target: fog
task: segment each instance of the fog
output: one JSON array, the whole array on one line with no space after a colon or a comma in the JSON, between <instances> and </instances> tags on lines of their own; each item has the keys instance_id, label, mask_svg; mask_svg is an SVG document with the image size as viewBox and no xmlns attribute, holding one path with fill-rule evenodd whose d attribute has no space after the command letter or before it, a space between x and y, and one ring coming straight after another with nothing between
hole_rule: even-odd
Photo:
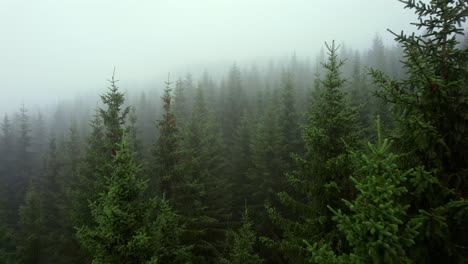
<instances>
[{"instance_id":1,"label":"fog","mask_svg":"<svg viewBox=\"0 0 468 264\"><path fill-rule=\"evenodd\" d=\"M198 1L188 0L166 1L92 0L70 1L48 0L36 1L14 0L0 0L0 69L1 83L0 112L17 109L20 103L33 104L54 102L59 98L71 97L79 93L102 89L115 66L119 79L126 83L126 90L145 85L154 85L156 90L161 87L159 80L169 72L177 75L190 71L196 74L206 68L215 68L221 65L227 65L222 69L227 71L229 64L256 61L295 53L302 57L314 56L325 41L336 40L354 48L368 47L376 33L380 34L386 43L392 43L392 36L386 32L387 27L395 30L408 29L412 16L398 1L388 0L331 1L321 0L314 1L298 0L210 0Z\"/></svg>"}]
</instances>

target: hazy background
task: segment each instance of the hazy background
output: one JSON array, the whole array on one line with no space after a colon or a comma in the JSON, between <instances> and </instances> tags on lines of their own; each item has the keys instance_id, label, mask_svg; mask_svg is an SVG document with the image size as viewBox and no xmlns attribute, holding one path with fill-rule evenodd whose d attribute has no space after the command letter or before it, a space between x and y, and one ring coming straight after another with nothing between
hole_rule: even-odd
<instances>
[{"instance_id":1,"label":"hazy background","mask_svg":"<svg viewBox=\"0 0 468 264\"><path fill-rule=\"evenodd\" d=\"M115 64L118 78L123 81L126 89L138 89L142 86L153 85L155 89L161 89L160 79L170 71L175 75L223 66L238 62L264 60L268 58L289 55L294 52L301 57L314 56L325 41L336 40L354 48L368 48L377 31L387 44L392 42L392 36L386 32L387 27L396 31L414 28L408 24L415 19L414 14L403 8L403 4L394 0L198 0L36 0L0 0L0 113L18 108L22 102L30 105L55 102L59 98L66 98L104 88Z\"/></svg>"}]
</instances>

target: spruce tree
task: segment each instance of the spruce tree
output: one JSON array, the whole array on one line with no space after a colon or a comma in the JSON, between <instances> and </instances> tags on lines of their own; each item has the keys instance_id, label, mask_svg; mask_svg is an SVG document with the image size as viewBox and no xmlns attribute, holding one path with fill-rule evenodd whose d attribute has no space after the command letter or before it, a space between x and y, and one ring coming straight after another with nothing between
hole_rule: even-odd
<instances>
[{"instance_id":1,"label":"spruce tree","mask_svg":"<svg viewBox=\"0 0 468 264\"><path fill-rule=\"evenodd\" d=\"M203 90L198 88L191 119L184 134L182 145L184 154L183 163L187 183L190 187L190 194L184 204L183 214L187 217L187 228L193 233L192 238L194 245L194 254L198 257L200 262L208 263L217 262L224 247L226 223L230 216L230 207L229 180L226 174L226 163L223 156L224 150L220 128L216 124L213 113L209 112L205 100Z\"/></svg>"},{"instance_id":2,"label":"spruce tree","mask_svg":"<svg viewBox=\"0 0 468 264\"><path fill-rule=\"evenodd\" d=\"M5 263L14 263L13 261L15 256L14 229L16 225L15 218L16 220L17 209L16 204L12 201L11 197L14 197L15 190L13 188L14 174L15 170L14 163L15 159L14 154L15 149L14 144L14 138L12 125L7 115L5 114L0 127L1 128L0 141L0 262Z\"/></svg>"},{"instance_id":3,"label":"spruce tree","mask_svg":"<svg viewBox=\"0 0 468 264\"><path fill-rule=\"evenodd\" d=\"M75 227L80 227L84 224L90 225L90 216L89 203L94 201L102 190L104 185L104 176L109 174L107 165L115 154L117 143L121 142L125 129L126 119L131 107L123 107L125 97L116 84L119 81L115 79L115 68L114 73L109 81L108 92L101 96L101 99L106 108L99 108L94 118L91 123L92 131L88 139L88 146L85 154L83 167L80 171L79 181L73 191L76 194L74 210Z\"/></svg>"},{"instance_id":4,"label":"spruce tree","mask_svg":"<svg viewBox=\"0 0 468 264\"><path fill-rule=\"evenodd\" d=\"M84 225L88 225L92 223L91 218L91 213L89 209L89 202L97 200L98 188L98 182L104 173L104 166L106 162L107 152L105 147L104 136L104 130L101 118L100 116L96 114L90 124L92 131L87 140L86 148L83 155L83 160L78 167L79 172L77 180L72 182L70 190L72 198L72 204L71 217L75 228L78 228Z\"/></svg>"},{"instance_id":5,"label":"spruce tree","mask_svg":"<svg viewBox=\"0 0 468 264\"><path fill-rule=\"evenodd\" d=\"M285 183L285 179L283 175L286 165L286 157L285 153L287 146L284 127L282 122L288 122L281 118L284 110L280 110L276 108L278 99L276 93L269 98L263 117L259 117L254 127L254 132L250 139L249 149L250 155L249 159L251 164L247 172L247 185L245 190L246 194L242 198L249 203L250 211L253 212L252 217L255 222L255 226L260 234L270 236L274 233L274 229L268 216L263 209L265 204L279 206L277 199L276 194L282 190ZM293 145L294 142L287 142Z\"/></svg>"},{"instance_id":6,"label":"spruce tree","mask_svg":"<svg viewBox=\"0 0 468 264\"><path fill-rule=\"evenodd\" d=\"M292 161L290 155L293 153L297 153L302 154L301 142L300 137L301 135L299 123L299 119L296 107L296 89L292 73L288 72L284 72L282 77L283 87L281 105L280 109L281 113L281 122L282 144L284 144L284 149L282 150L284 154L283 158L286 163L287 167L285 169L291 165Z\"/></svg>"},{"instance_id":7,"label":"spruce tree","mask_svg":"<svg viewBox=\"0 0 468 264\"><path fill-rule=\"evenodd\" d=\"M140 131L138 127L137 126L138 117L137 116L136 109L133 105L130 109L128 121L129 121L129 123L126 128L127 132L128 139L131 149L135 154L135 158L140 161L142 160L143 156L143 147L142 143L140 139Z\"/></svg>"},{"instance_id":8,"label":"spruce tree","mask_svg":"<svg viewBox=\"0 0 468 264\"><path fill-rule=\"evenodd\" d=\"M75 200L77 197L75 191L81 191L73 189L78 186L80 174L82 169L81 142L78 132L76 122L72 121L65 144L63 152L63 166L61 172L62 189L64 198L61 205L63 230L62 229L63 245L62 244L63 249L62 258L65 263L85 263L83 251L79 249L79 244L75 235L74 220L74 210Z\"/></svg>"},{"instance_id":9,"label":"spruce tree","mask_svg":"<svg viewBox=\"0 0 468 264\"><path fill-rule=\"evenodd\" d=\"M357 190L357 196L353 201L343 200L349 210L348 214L339 209L329 208L334 214L333 220L337 222L338 230L344 234L351 248L349 254L335 254L328 244L315 243L308 248L312 253L312 259L314 263L411 263L407 250L415 244L415 238L418 233L418 221L410 221L407 213L410 206L406 197L409 193L405 183L422 174L428 174L421 167L407 170L402 170L398 164L400 156L390 152L392 142L386 139L382 140L379 120L377 120L377 145L368 143L368 154L356 153L354 159L358 160L355 176L351 178Z\"/></svg>"},{"instance_id":10,"label":"spruce tree","mask_svg":"<svg viewBox=\"0 0 468 264\"><path fill-rule=\"evenodd\" d=\"M2 122L1 127L2 134L0 140L0 174L2 186L1 188L2 210L2 217L6 226L13 227L16 225L17 213L17 201L11 198L16 196L17 189L15 188L17 179L14 177L17 170L15 162L16 155L15 138L12 124L7 114L5 115Z\"/></svg>"},{"instance_id":11,"label":"spruce tree","mask_svg":"<svg viewBox=\"0 0 468 264\"><path fill-rule=\"evenodd\" d=\"M183 81L180 77L176 82L175 86L174 95L174 114L176 118L178 127L184 127L186 124L186 122L189 117L189 112L190 108L188 108L187 97L186 95L185 86Z\"/></svg>"},{"instance_id":12,"label":"spruce tree","mask_svg":"<svg viewBox=\"0 0 468 264\"><path fill-rule=\"evenodd\" d=\"M127 116L130 111L130 107L123 107L125 97L123 93L119 91L119 87L117 85L118 80L115 79L115 68L114 73L109 81L111 87L108 87L109 91L103 95L101 95L101 101L105 104L106 108L105 109L101 108L99 110L99 114L102 119L103 124L105 129L105 138L106 146L110 154L110 155L114 155L116 151L115 148L117 143L121 141L124 131L123 126L125 125Z\"/></svg>"},{"instance_id":13,"label":"spruce tree","mask_svg":"<svg viewBox=\"0 0 468 264\"><path fill-rule=\"evenodd\" d=\"M235 232L231 232L230 244L229 253L227 257L220 262L226 264L257 264L262 263L261 259L255 252L255 245L257 241L257 237L253 229L253 224L249 217L247 208L242 215L242 224L240 228Z\"/></svg>"},{"instance_id":14,"label":"spruce tree","mask_svg":"<svg viewBox=\"0 0 468 264\"><path fill-rule=\"evenodd\" d=\"M37 185L32 179L30 182L28 189L24 198L24 202L19 209L19 215L18 230L16 234L17 243L16 258L19 263L29 264L46 263L45 258L45 254L43 246L44 238L44 215L42 210L43 204L43 200Z\"/></svg>"},{"instance_id":15,"label":"spruce tree","mask_svg":"<svg viewBox=\"0 0 468 264\"><path fill-rule=\"evenodd\" d=\"M168 200L172 202L177 208L180 204L175 200L180 198L177 193L182 191L184 179L180 172L180 144L179 133L172 107L172 94L171 83L169 77L165 84L164 94L162 98L164 113L161 120L158 121L159 135L153 149L153 155L155 159L155 166L153 180L154 187L156 187L159 193L164 194Z\"/></svg>"},{"instance_id":16,"label":"spruce tree","mask_svg":"<svg viewBox=\"0 0 468 264\"><path fill-rule=\"evenodd\" d=\"M222 122L223 126L223 130L225 141L227 145L232 145L235 139L235 134L239 126L242 114L246 105L245 104L244 91L242 83L241 74L238 66L234 64L231 69L229 73L228 78L226 85L227 94L225 100L223 107L223 118L224 118Z\"/></svg>"},{"instance_id":17,"label":"spruce tree","mask_svg":"<svg viewBox=\"0 0 468 264\"><path fill-rule=\"evenodd\" d=\"M176 217L164 201L160 201L160 205L155 199L147 200L145 193L147 186L147 180L138 176L139 165L135 163L134 158L125 139L115 147L116 152L109 165L111 169L109 175L105 175L106 179L105 188L96 201L91 204L92 216L97 225L93 226L85 226L79 229L77 235L82 245L92 253L93 263L185 263L188 259L187 249L178 244L181 231Z\"/></svg>"},{"instance_id":18,"label":"spruce tree","mask_svg":"<svg viewBox=\"0 0 468 264\"><path fill-rule=\"evenodd\" d=\"M55 139L52 137L49 142L49 147L46 159L45 158L44 174L42 178L40 192L42 199L42 203L41 212L43 216L43 224L44 238L42 242L43 249L46 253L45 261L51 263L63 263L60 259L63 253L63 236L65 229L64 223L66 215L64 204L66 197L65 195L63 181L60 174L62 167L62 162L59 160L57 147Z\"/></svg>"},{"instance_id":19,"label":"spruce tree","mask_svg":"<svg viewBox=\"0 0 468 264\"><path fill-rule=\"evenodd\" d=\"M417 260L437 262L443 261L462 262L468 258L466 251L468 240L462 234L467 232L466 211L468 203L466 199L468 153L468 132L464 127L468 126L466 115L468 111L467 93L468 77L468 51L460 48L457 36L463 33L461 25L467 18L468 3L464 1L433 0L428 3L412 1L402 1L406 8L413 9L418 16L418 22L414 23L422 33L408 35L403 33L398 34L394 33L395 39L403 48L404 56L403 63L407 76L402 80L395 80L378 70L370 70L374 80L383 90L379 95L392 107L396 125L392 134L395 136L396 146L404 153L409 153L402 164L407 168L413 168L422 165L436 176L436 178L421 177L414 180L410 186L415 193L411 201L412 207L423 213L419 218L422 228L416 244L411 253Z\"/></svg>"},{"instance_id":20,"label":"spruce tree","mask_svg":"<svg viewBox=\"0 0 468 264\"><path fill-rule=\"evenodd\" d=\"M341 77L340 68L344 63L337 58L338 48L333 41L332 45L326 45L328 52L328 61L322 65L326 69L325 78L321 81L318 96L314 101L309 114L308 123L304 130L304 138L306 153L303 157L296 155L294 169L287 174L287 180L293 191L284 191L279 193L279 198L284 207L288 208L286 213L272 207L268 207L271 218L283 232L283 238L275 245L290 262L305 262L309 253L305 248L304 239L322 240L320 239L333 240L333 248L342 248L342 238L333 227L331 219L332 216L326 205L338 205L341 197L347 198L351 196L350 185L348 177L352 169L349 159L348 150L357 144L359 128L356 123L357 117L356 110L349 106L343 87L345 80ZM291 215L285 218L281 215Z\"/></svg>"}]
</instances>

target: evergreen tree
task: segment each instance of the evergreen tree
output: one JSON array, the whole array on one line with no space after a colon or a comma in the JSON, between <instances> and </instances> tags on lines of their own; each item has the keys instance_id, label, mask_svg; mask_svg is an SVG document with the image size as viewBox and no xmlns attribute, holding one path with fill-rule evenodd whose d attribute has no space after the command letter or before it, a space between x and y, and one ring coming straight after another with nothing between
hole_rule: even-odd
<instances>
[{"instance_id":1,"label":"evergreen tree","mask_svg":"<svg viewBox=\"0 0 468 264\"><path fill-rule=\"evenodd\" d=\"M16 162L15 175L14 179L11 183L11 187L14 192L12 197L13 203L15 210L17 210L24 199L28 184L31 179L33 170L33 155L31 149L31 131L29 117L28 112L24 104L21 105L20 111L17 117L18 119L18 135L16 141L17 148L16 155ZM16 216L13 220L17 222L18 218Z\"/></svg>"},{"instance_id":2,"label":"evergreen tree","mask_svg":"<svg viewBox=\"0 0 468 264\"><path fill-rule=\"evenodd\" d=\"M45 260L45 253L43 248L44 234L44 215L42 211L43 200L35 182L31 180L24 199L24 203L19 210L19 219L17 235L17 243L16 258L18 262L28 264L47 263Z\"/></svg>"},{"instance_id":3,"label":"evergreen tree","mask_svg":"<svg viewBox=\"0 0 468 264\"><path fill-rule=\"evenodd\" d=\"M100 108L99 110L99 114L102 119L103 124L105 129L105 141L110 155L114 155L116 151L115 148L117 143L121 141L124 131L123 127L126 122L126 118L130 110L130 107L123 107L125 99L124 94L120 92L118 86L115 84L119 81L115 79L115 68L114 73L109 83L110 83L109 92L101 96L102 102L106 105L106 109Z\"/></svg>"},{"instance_id":4,"label":"evergreen tree","mask_svg":"<svg viewBox=\"0 0 468 264\"><path fill-rule=\"evenodd\" d=\"M96 226L84 226L78 230L78 237L83 246L92 252L93 263L185 263L188 259L187 249L177 244L181 230L177 223L177 219L171 212L165 201L161 201L157 213L156 200L147 200L145 193L147 186L147 181L138 176L139 165L135 162L125 138L122 143L117 145L115 155L109 166L111 170L110 175L106 175L106 185L104 191L99 196L98 200L91 204L91 210ZM153 217L156 212L157 214L155 220Z\"/></svg>"},{"instance_id":5,"label":"evergreen tree","mask_svg":"<svg viewBox=\"0 0 468 264\"><path fill-rule=\"evenodd\" d=\"M140 139L139 134L139 130L137 126L137 117L136 108L134 107L129 108L131 109L129 115L129 123L126 129L127 131L128 140L132 151L136 154L135 158L140 161L141 161L143 156L142 157L143 146Z\"/></svg>"},{"instance_id":6,"label":"evergreen tree","mask_svg":"<svg viewBox=\"0 0 468 264\"><path fill-rule=\"evenodd\" d=\"M41 183L40 193L42 198L42 205L41 212L43 216L43 224L44 238L42 242L43 249L47 254L45 258L46 262L60 263L61 247L63 245L62 236L64 229L63 222L65 219L65 215L63 209L63 203L66 198L63 191L63 183L60 178L60 172L62 165L59 160L55 138L50 138L49 147L46 159L46 163Z\"/></svg>"},{"instance_id":7,"label":"evergreen tree","mask_svg":"<svg viewBox=\"0 0 468 264\"><path fill-rule=\"evenodd\" d=\"M0 140L0 167L1 187L0 193L2 201L2 208L1 212L4 222L2 221L6 226L13 227L16 225L17 203L18 202L11 198L16 196L15 192L17 191L15 188L17 179L14 177L16 172L15 162L16 150L14 133L12 124L7 114L5 115L2 122L1 127L2 134Z\"/></svg>"},{"instance_id":8,"label":"evergreen tree","mask_svg":"<svg viewBox=\"0 0 468 264\"><path fill-rule=\"evenodd\" d=\"M106 151L104 139L104 130L101 118L100 116L96 114L91 122L92 131L87 140L87 145L83 156L83 160L78 167L79 172L77 181L72 183L71 189L72 205L71 217L75 227L77 228L84 225L88 225L92 223L91 213L89 209L89 202L97 200L98 188L98 182L104 173L104 166L108 152Z\"/></svg>"},{"instance_id":9,"label":"evergreen tree","mask_svg":"<svg viewBox=\"0 0 468 264\"><path fill-rule=\"evenodd\" d=\"M89 226L91 220L89 206L89 202L93 202L97 199L97 195L102 191L105 183L104 176L109 174L109 169L106 165L112 160L113 155L115 155L117 143L121 142L125 130L124 126L130 109L129 107L123 107L124 101L124 95L115 84L119 81L115 79L115 69L112 77L109 81L110 85L108 92L100 97L106 108L99 108L94 118L91 123L92 132L88 140L88 148L84 156L84 161L83 168L80 172L79 180L76 187L73 191L76 195L74 208L75 227L80 227L85 224Z\"/></svg>"},{"instance_id":10,"label":"evergreen tree","mask_svg":"<svg viewBox=\"0 0 468 264\"><path fill-rule=\"evenodd\" d=\"M429 4L412 1L401 1L409 8L414 10L419 19L415 25L424 33L407 35L403 33L394 34L397 42L404 48L404 65L407 77L400 81L394 80L380 71L370 70L374 80L384 91L379 95L392 106L396 123L396 127L392 134L395 136L397 147L404 153L408 153L403 163L406 168L412 168L422 165L438 178L421 177L411 182L416 194L411 201L412 207L423 213L419 218L422 228L416 244L411 253L415 255L415 259L433 262L447 261L452 262L462 262L468 258L466 251L468 240L462 234L467 232L466 200L468 153L468 132L464 127L468 126L466 115L468 111L467 93L468 77L468 51L459 48L457 36L463 33L461 25L467 18L468 2L462 1L431 0Z\"/></svg>"},{"instance_id":11,"label":"evergreen tree","mask_svg":"<svg viewBox=\"0 0 468 264\"><path fill-rule=\"evenodd\" d=\"M302 153L300 137L301 134L299 125L298 114L295 106L296 104L295 84L294 83L292 73L286 72L283 76L283 87L281 107L281 114L280 118L281 122L282 144L284 144L284 149L281 151L285 154L283 158L286 163L287 167L285 169L292 163L291 156L290 158L291 153Z\"/></svg>"},{"instance_id":12,"label":"evergreen tree","mask_svg":"<svg viewBox=\"0 0 468 264\"><path fill-rule=\"evenodd\" d=\"M174 97L174 114L176 118L178 127L184 127L188 118L189 118L189 110L186 95L185 86L183 81L180 77L176 82L175 86Z\"/></svg>"},{"instance_id":13,"label":"evergreen tree","mask_svg":"<svg viewBox=\"0 0 468 264\"><path fill-rule=\"evenodd\" d=\"M337 48L333 41L332 45L326 45L329 52L328 61L322 65L326 70L325 79L321 81L321 87L318 98L315 99L309 115L308 123L304 131L304 141L306 145L306 152L305 157L295 156L295 168L287 176L287 180L294 192L282 191L279 195L280 202L290 211L291 217L283 217L280 211L272 207L268 208L271 218L283 231L284 238L277 245L290 262L306 262L308 253L302 240L307 239L319 240L325 239L333 242L333 248L343 248L341 237L336 233L331 221L332 216L326 205L337 205L341 197L346 198L351 196L348 176L353 169L349 161L348 149L356 145L358 132L356 111L348 105L346 95L342 89L345 81L340 75L340 68L344 63L337 58Z\"/></svg>"},{"instance_id":14,"label":"evergreen tree","mask_svg":"<svg viewBox=\"0 0 468 264\"><path fill-rule=\"evenodd\" d=\"M223 115L224 118L223 123L223 129L225 141L227 145L232 145L235 139L235 134L237 130L240 123L242 113L245 107L244 91L243 89L240 70L239 70L238 66L234 64L231 69L229 73L227 82L226 87L227 93L224 104L222 108L224 112Z\"/></svg>"},{"instance_id":15,"label":"evergreen tree","mask_svg":"<svg viewBox=\"0 0 468 264\"><path fill-rule=\"evenodd\" d=\"M237 232L231 232L231 245L227 259L223 259L220 263L227 264L256 264L263 263L261 259L255 252L254 247L257 241L256 235L252 229L253 228L253 224L249 217L247 208L242 216L242 225Z\"/></svg>"},{"instance_id":16,"label":"evergreen tree","mask_svg":"<svg viewBox=\"0 0 468 264\"><path fill-rule=\"evenodd\" d=\"M171 83L168 78L162 99L164 112L162 119L158 121L159 132L159 136L153 149L153 155L155 158L155 175L153 179L155 186L161 194L165 194L168 200L174 203L177 208L180 204L175 200L180 197L176 194L182 191L184 179L180 172L180 151L179 134L172 108L172 97L171 93L172 89L170 87Z\"/></svg>"},{"instance_id":17,"label":"evergreen tree","mask_svg":"<svg viewBox=\"0 0 468 264\"><path fill-rule=\"evenodd\" d=\"M334 214L333 220L337 222L338 230L345 234L351 248L350 253L335 255L328 244L323 245L316 243L308 248L313 252L312 258L315 263L411 263L406 251L415 244L415 238L418 233L418 225L416 221L408 221L407 212L410 206L405 198L408 194L408 190L404 184L419 174L428 174L421 168L402 170L398 164L399 156L390 152L392 142L381 138L380 120L377 120L378 138L376 146L369 143L368 148L369 154L356 154L355 159L359 160L357 165L358 169L355 176L351 178L358 192L356 197L353 201L343 200L351 213L345 213L338 209L329 208Z\"/></svg>"},{"instance_id":18,"label":"evergreen tree","mask_svg":"<svg viewBox=\"0 0 468 264\"><path fill-rule=\"evenodd\" d=\"M226 176L226 163L223 156L224 147L220 130L216 124L213 114L208 111L204 97L203 89L198 88L197 95L192 113L192 117L184 134L182 145L184 151L184 155L186 176L190 176L186 180L190 187L190 194L186 199L184 209L189 231L193 233L194 254L200 258L199 263L213 263L217 262L224 247L226 222L230 217L230 207L229 180Z\"/></svg>"},{"instance_id":19,"label":"evergreen tree","mask_svg":"<svg viewBox=\"0 0 468 264\"><path fill-rule=\"evenodd\" d=\"M250 194L250 185L248 177L248 170L252 167L251 153L251 149L250 145L253 132L253 118L248 113L246 109L242 114L239 126L235 134L235 143L232 145L225 144L231 148L229 156L232 156L228 165L232 186L232 196L233 212L240 212L244 206L245 200ZM240 219L240 217L233 217L236 219Z\"/></svg>"},{"instance_id":20,"label":"evergreen tree","mask_svg":"<svg viewBox=\"0 0 468 264\"><path fill-rule=\"evenodd\" d=\"M251 211L256 212L252 215L258 231L263 235L271 236L274 229L266 213L263 209L265 204L279 206L275 194L282 190L285 183L283 175L285 168L285 152L287 147L284 140L285 127L283 127L281 122L288 122L280 118L280 114L284 114L283 109L279 110L276 107L278 99L278 95L274 95L270 99L266 107L264 115L256 122L250 144L250 161L251 165L247 171L248 181L248 186L246 188L246 196L241 198L248 201L250 205Z\"/></svg>"},{"instance_id":21,"label":"evergreen tree","mask_svg":"<svg viewBox=\"0 0 468 264\"><path fill-rule=\"evenodd\" d=\"M75 200L77 197L74 188L78 186L82 167L81 146L80 148L81 142L77 129L76 121L72 121L65 145L63 163L63 167L61 171L61 185L64 197L61 208L63 217L62 222L63 226L62 235L62 243L63 250L61 257L64 263L81 263L85 262L83 253L75 236L74 220L74 210Z\"/></svg>"},{"instance_id":22,"label":"evergreen tree","mask_svg":"<svg viewBox=\"0 0 468 264\"><path fill-rule=\"evenodd\" d=\"M15 180L14 175L15 170L14 163L14 151L15 151L13 130L12 125L6 113L1 124L0 151L0 262L5 263L14 263L13 261L15 256L14 229L16 225L15 221L17 212L16 204L12 201L11 197L14 197L13 181Z\"/></svg>"}]
</instances>

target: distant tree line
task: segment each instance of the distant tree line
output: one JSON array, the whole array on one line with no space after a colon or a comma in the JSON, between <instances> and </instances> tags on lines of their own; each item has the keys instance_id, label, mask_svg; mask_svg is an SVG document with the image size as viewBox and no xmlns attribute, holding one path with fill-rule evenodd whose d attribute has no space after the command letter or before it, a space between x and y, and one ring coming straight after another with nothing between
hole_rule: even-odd
<instances>
[{"instance_id":1,"label":"distant tree line","mask_svg":"<svg viewBox=\"0 0 468 264\"><path fill-rule=\"evenodd\" d=\"M431 0L429 4L408 0L402 2L417 14L419 34L392 33L398 45L389 49L377 35L370 49L363 53L330 41L312 64L293 55L288 62L243 70L235 63L224 78L217 80L206 71L197 82L191 74L175 80L167 79L161 98L123 93L114 73L94 112L87 112L93 107L85 103L75 106L60 104L54 112L29 112L25 104L13 115L4 114L0 124L0 263L220 263L241 264L270 263L464 263L468 260L468 37L464 36L463 24L468 16L468 2L460 0Z\"/></svg>"}]
</instances>

